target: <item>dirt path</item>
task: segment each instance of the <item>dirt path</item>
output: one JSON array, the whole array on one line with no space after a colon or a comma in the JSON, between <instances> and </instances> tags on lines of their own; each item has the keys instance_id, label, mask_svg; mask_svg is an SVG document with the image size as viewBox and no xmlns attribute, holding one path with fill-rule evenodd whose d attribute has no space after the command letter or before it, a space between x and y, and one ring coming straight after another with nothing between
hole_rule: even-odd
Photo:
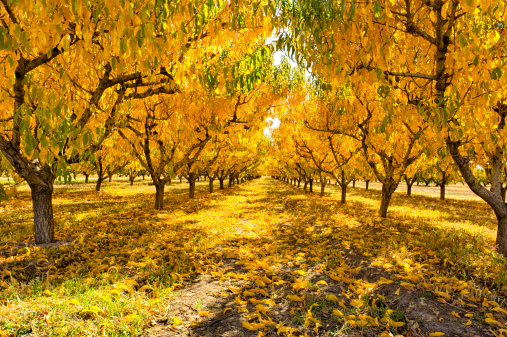
<instances>
[{"instance_id":1,"label":"dirt path","mask_svg":"<svg viewBox=\"0 0 507 337\"><path fill-rule=\"evenodd\" d=\"M487 297L480 297L482 290L475 285L440 272L442 268L426 264L423 250L415 260L407 253L405 260L394 261L384 238L389 234L415 231L407 224L378 219L366 223L333 200L303 194L301 190L267 178L263 178L240 186L226 198L224 212L233 209L238 215L235 238L214 248L213 253L220 263L203 267L203 272L192 281L186 283L167 304L167 310L154 322L146 336L396 336L425 336L439 332L436 336L493 336L491 326L483 322L486 318L500 321L503 317L498 303ZM352 213L359 211L352 208Z\"/></svg>"}]
</instances>

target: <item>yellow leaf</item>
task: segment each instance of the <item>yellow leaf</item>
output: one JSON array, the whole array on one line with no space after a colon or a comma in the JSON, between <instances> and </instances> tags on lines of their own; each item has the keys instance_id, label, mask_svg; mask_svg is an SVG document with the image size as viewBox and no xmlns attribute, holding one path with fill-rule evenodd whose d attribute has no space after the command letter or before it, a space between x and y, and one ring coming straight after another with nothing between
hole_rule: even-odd
<instances>
[{"instance_id":1,"label":"yellow leaf","mask_svg":"<svg viewBox=\"0 0 507 337\"><path fill-rule=\"evenodd\" d=\"M497 321L493 319L488 317L487 319L486 317L484 321L489 324L492 325L496 325L501 326L501 324Z\"/></svg>"},{"instance_id":2,"label":"yellow leaf","mask_svg":"<svg viewBox=\"0 0 507 337\"><path fill-rule=\"evenodd\" d=\"M392 280L389 280L383 277L382 276L377 284L378 285L389 284L393 282Z\"/></svg>"},{"instance_id":3,"label":"yellow leaf","mask_svg":"<svg viewBox=\"0 0 507 337\"><path fill-rule=\"evenodd\" d=\"M232 308L228 307L224 309L223 314L224 314L230 310L232 310Z\"/></svg>"},{"instance_id":4,"label":"yellow leaf","mask_svg":"<svg viewBox=\"0 0 507 337\"><path fill-rule=\"evenodd\" d=\"M407 282L401 282L400 285L408 289L411 289L415 287L415 285Z\"/></svg>"},{"instance_id":5,"label":"yellow leaf","mask_svg":"<svg viewBox=\"0 0 507 337\"><path fill-rule=\"evenodd\" d=\"M206 317L210 315L211 314L207 311L202 311L198 312L198 315L201 317Z\"/></svg>"},{"instance_id":6,"label":"yellow leaf","mask_svg":"<svg viewBox=\"0 0 507 337\"><path fill-rule=\"evenodd\" d=\"M326 300L331 301L338 302L339 300L335 295L331 294L325 296Z\"/></svg>"},{"instance_id":7,"label":"yellow leaf","mask_svg":"<svg viewBox=\"0 0 507 337\"><path fill-rule=\"evenodd\" d=\"M491 310L498 312L500 312L506 315L507 315L507 311L497 306L498 307L496 307Z\"/></svg>"},{"instance_id":8,"label":"yellow leaf","mask_svg":"<svg viewBox=\"0 0 507 337\"><path fill-rule=\"evenodd\" d=\"M395 293L397 295L399 295L400 291L400 288L398 288Z\"/></svg>"},{"instance_id":9,"label":"yellow leaf","mask_svg":"<svg viewBox=\"0 0 507 337\"><path fill-rule=\"evenodd\" d=\"M458 318L461 318L459 314L454 311L452 311L451 314L452 315Z\"/></svg>"},{"instance_id":10,"label":"yellow leaf","mask_svg":"<svg viewBox=\"0 0 507 337\"><path fill-rule=\"evenodd\" d=\"M300 302L304 301L303 300L303 298L299 297L296 295L288 295L287 298L293 301Z\"/></svg>"},{"instance_id":11,"label":"yellow leaf","mask_svg":"<svg viewBox=\"0 0 507 337\"><path fill-rule=\"evenodd\" d=\"M446 334L442 332L432 332L434 333L430 333L429 336L430 337L434 337L443 336Z\"/></svg>"},{"instance_id":12,"label":"yellow leaf","mask_svg":"<svg viewBox=\"0 0 507 337\"><path fill-rule=\"evenodd\" d=\"M397 328L402 326L406 324L403 322L398 322L392 321L388 324L391 326Z\"/></svg>"},{"instance_id":13,"label":"yellow leaf","mask_svg":"<svg viewBox=\"0 0 507 337\"><path fill-rule=\"evenodd\" d=\"M327 282L323 280L321 280L317 282L316 285L323 285L328 286Z\"/></svg>"},{"instance_id":14,"label":"yellow leaf","mask_svg":"<svg viewBox=\"0 0 507 337\"><path fill-rule=\"evenodd\" d=\"M469 320L465 323L462 323L462 324L467 326L472 324L471 320Z\"/></svg>"},{"instance_id":15,"label":"yellow leaf","mask_svg":"<svg viewBox=\"0 0 507 337\"><path fill-rule=\"evenodd\" d=\"M344 314L339 310L335 309L334 311L333 309L332 315L339 316L343 316Z\"/></svg>"},{"instance_id":16,"label":"yellow leaf","mask_svg":"<svg viewBox=\"0 0 507 337\"><path fill-rule=\"evenodd\" d=\"M46 290L42 293L47 296L51 296L55 294L51 292L52 291Z\"/></svg>"},{"instance_id":17,"label":"yellow leaf","mask_svg":"<svg viewBox=\"0 0 507 337\"><path fill-rule=\"evenodd\" d=\"M242 324L242 327L252 331L255 331L261 329L265 327L265 324L263 323L250 323L246 321L245 320Z\"/></svg>"}]
</instances>

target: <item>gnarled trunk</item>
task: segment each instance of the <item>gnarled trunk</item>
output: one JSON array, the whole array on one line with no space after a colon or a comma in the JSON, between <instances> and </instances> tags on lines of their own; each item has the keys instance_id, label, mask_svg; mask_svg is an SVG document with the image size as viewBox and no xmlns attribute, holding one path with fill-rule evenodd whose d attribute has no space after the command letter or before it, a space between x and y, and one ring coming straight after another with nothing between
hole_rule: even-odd
<instances>
[{"instance_id":1,"label":"gnarled trunk","mask_svg":"<svg viewBox=\"0 0 507 337\"><path fill-rule=\"evenodd\" d=\"M46 182L48 186L31 186L30 185L33 205L35 240L36 244L44 244L54 242L54 221L52 204L53 182Z\"/></svg>"},{"instance_id":2,"label":"gnarled trunk","mask_svg":"<svg viewBox=\"0 0 507 337\"><path fill-rule=\"evenodd\" d=\"M497 215L498 228L496 242L498 252L505 256L507 255L507 217L498 217Z\"/></svg>"},{"instance_id":3,"label":"gnarled trunk","mask_svg":"<svg viewBox=\"0 0 507 337\"><path fill-rule=\"evenodd\" d=\"M160 182L158 183L154 183L155 185L156 190L155 201L155 209L160 210L162 210L164 206L164 194L165 184Z\"/></svg>"},{"instance_id":4,"label":"gnarled trunk","mask_svg":"<svg viewBox=\"0 0 507 337\"><path fill-rule=\"evenodd\" d=\"M387 211L393 194L396 189L397 186L395 184L389 185L388 185L384 183L382 185L382 196L380 208L379 212L379 216L383 218L387 217Z\"/></svg>"}]
</instances>

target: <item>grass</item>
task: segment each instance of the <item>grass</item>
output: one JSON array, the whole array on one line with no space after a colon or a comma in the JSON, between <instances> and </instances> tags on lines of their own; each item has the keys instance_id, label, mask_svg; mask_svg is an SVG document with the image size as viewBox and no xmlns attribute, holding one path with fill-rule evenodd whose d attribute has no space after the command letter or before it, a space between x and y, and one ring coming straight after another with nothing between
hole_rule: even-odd
<instances>
[{"instance_id":1,"label":"grass","mask_svg":"<svg viewBox=\"0 0 507 337\"><path fill-rule=\"evenodd\" d=\"M19 247L19 243L30 243L32 236L30 196L26 185L20 185L18 197L3 204L0 210L0 252L11 252L0 256L0 271L5 287L0 292L0 335L75 336L131 336L147 331L152 320L163 313L175 296L174 289L183 290L187 281L207 271L214 271L222 260L231 258L250 266L245 277L278 275L290 285L300 278L307 278L307 285L295 293L306 298L289 320L302 331L312 332L316 326L314 320L304 327L309 312L336 336L351 336L359 332L365 335L378 335L388 327L393 334L405 332L406 327L389 327L382 319L406 323L406 313L377 292L384 286L376 285L368 268L372 268L394 282L393 292L402 281L414 285L414 296L433 301L440 297L437 292L449 293L449 303L478 303L469 298L502 302L506 295L507 277L504 258L494 253L495 218L487 205L478 200L451 199L443 202L433 197L421 195L406 196L395 194L387 220L376 217L380 196L379 191L349 188L347 205L339 204L340 190L328 185L326 197L321 198L316 194L305 194L299 189L267 179L262 179L220 192L217 180L214 194L207 193L208 182L197 183L197 199L188 200L186 183L177 182L166 189L166 210L153 210L154 187L138 179L132 188L126 180L114 179L112 183L105 182L103 192L95 193L93 184L75 183L55 186L54 209L58 241L68 238L76 244L57 247ZM265 288L278 303L269 308L269 314L276 315L281 311L276 307L296 305L285 298L293 288L281 284ZM318 280L341 286L342 291L335 294L345 300L346 310L324 296L326 287L315 285ZM484 322L484 312L477 309L473 322ZM194 306L198 312L205 306L198 296ZM344 317L331 316L333 309L343 310ZM231 280L235 273L228 271L219 276ZM295 270L306 271L301 277L289 274ZM180 324L178 317L168 317L170 323ZM370 323L361 327L360 318ZM377 318L380 328L372 323Z\"/></svg>"}]
</instances>

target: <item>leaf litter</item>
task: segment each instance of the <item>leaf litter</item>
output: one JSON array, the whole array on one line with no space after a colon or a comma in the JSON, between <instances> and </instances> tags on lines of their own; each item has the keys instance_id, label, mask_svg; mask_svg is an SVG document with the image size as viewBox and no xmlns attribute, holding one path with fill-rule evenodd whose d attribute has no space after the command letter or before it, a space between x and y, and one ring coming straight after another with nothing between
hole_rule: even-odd
<instances>
[{"instance_id":1,"label":"leaf litter","mask_svg":"<svg viewBox=\"0 0 507 337\"><path fill-rule=\"evenodd\" d=\"M418 222L399 211L384 221L371 215L373 206L361 202L372 193L355 189L348 204L343 206L332 196L321 198L272 179L264 178L216 194L201 193L195 201L175 192L166 212L156 212L142 205L148 189L144 186L129 192L130 208L114 209L115 202L123 201L121 188L117 187L97 200L89 199L93 206L75 209L82 214L97 206L102 198L110 208L97 210L97 220L64 218L70 224L59 231L61 236L77 238L71 244L52 247L19 246L20 238L4 241L2 251L11 251L0 259L3 286L0 328L6 336L23 330L38 335L132 335L140 333L149 336L499 336L506 335L505 291L500 269L505 261L489 250L491 240L466 231L437 227L422 217ZM481 261L479 266L471 264L472 257L449 254L449 249L461 251L470 244L468 254ZM75 201L68 194L63 190L60 197ZM61 202L62 207L73 207Z\"/></svg>"}]
</instances>

